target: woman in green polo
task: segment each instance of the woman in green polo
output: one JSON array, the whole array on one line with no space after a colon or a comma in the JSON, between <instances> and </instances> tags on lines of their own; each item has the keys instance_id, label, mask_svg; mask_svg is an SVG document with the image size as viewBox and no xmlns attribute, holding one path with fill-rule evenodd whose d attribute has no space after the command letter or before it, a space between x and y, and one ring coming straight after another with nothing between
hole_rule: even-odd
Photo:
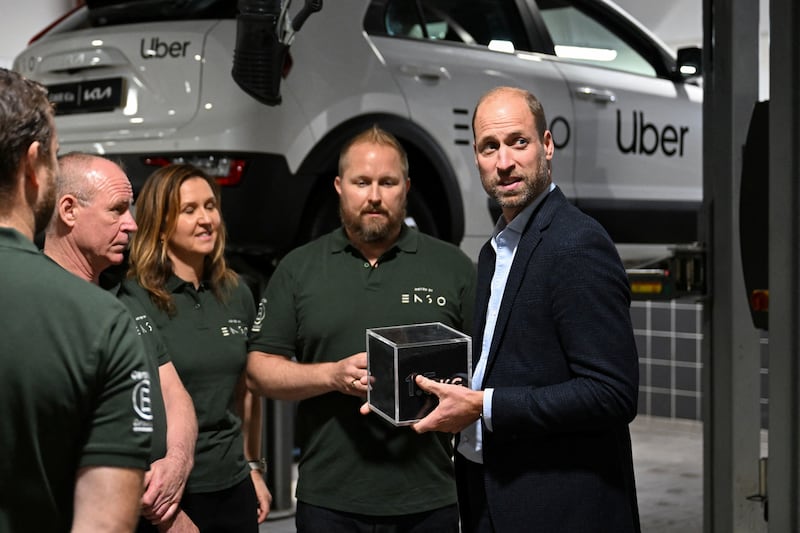
<instances>
[{"instance_id":1,"label":"woman in green polo","mask_svg":"<svg viewBox=\"0 0 800 533\"><path fill-rule=\"evenodd\" d=\"M182 164L163 167L151 175L143 186L136 203L136 218L139 229L132 242L128 278L122 286L122 297L135 298L144 305L163 336L173 363L194 403L199 428L193 469L188 479L180 506L201 531L257 532L259 523L266 519L271 499L260 466L260 403L247 392L243 377L248 351L248 331L255 317L255 307L251 291L225 263L225 229L220 212L220 196L217 184L198 168Z\"/></svg>"}]
</instances>

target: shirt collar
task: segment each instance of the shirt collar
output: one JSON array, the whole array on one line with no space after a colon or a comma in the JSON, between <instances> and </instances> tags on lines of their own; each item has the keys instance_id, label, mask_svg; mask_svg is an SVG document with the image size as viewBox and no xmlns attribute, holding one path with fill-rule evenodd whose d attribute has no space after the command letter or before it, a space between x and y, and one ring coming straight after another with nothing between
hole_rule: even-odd
<instances>
[{"instance_id":1,"label":"shirt collar","mask_svg":"<svg viewBox=\"0 0 800 533\"><path fill-rule=\"evenodd\" d=\"M5 247L17 249L31 252L40 253L38 249L34 243L20 232L13 228L9 227L0 227L0 244Z\"/></svg>"},{"instance_id":2,"label":"shirt collar","mask_svg":"<svg viewBox=\"0 0 800 533\"><path fill-rule=\"evenodd\" d=\"M177 276L173 272L166 281L165 286L166 290L171 293L175 293L184 288L189 287L194 288L193 284L182 279ZM198 291L210 289L210 283L208 280L204 280L200 285Z\"/></svg>"},{"instance_id":3,"label":"shirt collar","mask_svg":"<svg viewBox=\"0 0 800 533\"><path fill-rule=\"evenodd\" d=\"M388 255L391 250L395 248L407 253L416 253L419 243L419 233L417 229L412 229L403 223L397 240L384 254L384 256ZM351 248L355 250L348 238L344 226L333 231L332 246L331 253L339 253Z\"/></svg>"},{"instance_id":4,"label":"shirt collar","mask_svg":"<svg viewBox=\"0 0 800 533\"><path fill-rule=\"evenodd\" d=\"M501 215L496 224L492 236L494 239L503 230L507 229L519 234L523 232L534 212L548 194L556 188L555 184L551 182L550 186L532 202L521 211L518 215L514 217L510 223L507 223L505 217Z\"/></svg>"}]
</instances>

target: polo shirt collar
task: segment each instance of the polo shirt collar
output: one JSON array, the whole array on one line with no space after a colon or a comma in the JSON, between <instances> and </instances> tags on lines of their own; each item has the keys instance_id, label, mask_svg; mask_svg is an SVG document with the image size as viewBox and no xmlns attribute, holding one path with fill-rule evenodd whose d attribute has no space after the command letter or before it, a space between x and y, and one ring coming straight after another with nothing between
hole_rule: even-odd
<instances>
[{"instance_id":1,"label":"polo shirt collar","mask_svg":"<svg viewBox=\"0 0 800 533\"><path fill-rule=\"evenodd\" d=\"M182 279L177 276L174 273L170 275L165 284L165 288L166 288L168 292L173 293L177 292L183 288L188 286L194 289L193 284ZM206 290L210 288L210 283L207 279L200 283L200 290Z\"/></svg>"},{"instance_id":2,"label":"polo shirt collar","mask_svg":"<svg viewBox=\"0 0 800 533\"><path fill-rule=\"evenodd\" d=\"M398 239L384 254L385 255L395 248L407 253L416 253L419 245L419 232L411 229L403 222ZM333 231L332 246L332 253L338 253L343 252L349 247L355 249L350 242L343 226Z\"/></svg>"},{"instance_id":3,"label":"polo shirt collar","mask_svg":"<svg viewBox=\"0 0 800 533\"><path fill-rule=\"evenodd\" d=\"M0 227L0 245L7 247L32 252L39 253L38 249L33 242L18 231L16 229L8 227Z\"/></svg>"},{"instance_id":4,"label":"polo shirt collar","mask_svg":"<svg viewBox=\"0 0 800 533\"><path fill-rule=\"evenodd\" d=\"M403 223L399 237L394 246L407 253L416 253L419 245L419 230L413 230Z\"/></svg>"}]
</instances>

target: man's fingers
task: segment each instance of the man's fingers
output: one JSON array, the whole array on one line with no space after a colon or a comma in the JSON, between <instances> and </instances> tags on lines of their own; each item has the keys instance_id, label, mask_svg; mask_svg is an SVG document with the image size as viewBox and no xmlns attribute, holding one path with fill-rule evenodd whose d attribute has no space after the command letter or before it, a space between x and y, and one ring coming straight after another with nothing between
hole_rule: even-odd
<instances>
[{"instance_id":1,"label":"man's fingers","mask_svg":"<svg viewBox=\"0 0 800 533\"><path fill-rule=\"evenodd\" d=\"M415 423L411 426L414 431L419 434L425 433L434 430L431 421L432 415L434 414L435 410L425 417Z\"/></svg>"},{"instance_id":2,"label":"man's fingers","mask_svg":"<svg viewBox=\"0 0 800 533\"><path fill-rule=\"evenodd\" d=\"M154 487L148 486L144 492L141 500L143 505L147 507L153 506L158 496L158 492Z\"/></svg>"},{"instance_id":3,"label":"man's fingers","mask_svg":"<svg viewBox=\"0 0 800 533\"><path fill-rule=\"evenodd\" d=\"M367 367L367 356L366 352L360 352L346 358L346 363L352 366L354 370L365 370Z\"/></svg>"},{"instance_id":4,"label":"man's fingers","mask_svg":"<svg viewBox=\"0 0 800 533\"><path fill-rule=\"evenodd\" d=\"M422 375L418 374L415 378L415 382L419 388L426 392L430 392L439 396L439 392L441 391L441 384Z\"/></svg>"}]
</instances>

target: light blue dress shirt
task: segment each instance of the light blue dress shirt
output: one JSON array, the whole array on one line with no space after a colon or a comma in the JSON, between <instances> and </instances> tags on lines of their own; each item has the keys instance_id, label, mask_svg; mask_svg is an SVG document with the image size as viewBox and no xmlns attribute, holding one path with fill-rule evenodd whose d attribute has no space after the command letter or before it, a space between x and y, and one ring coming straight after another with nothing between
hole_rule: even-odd
<instances>
[{"instance_id":1,"label":"light blue dress shirt","mask_svg":"<svg viewBox=\"0 0 800 533\"><path fill-rule=\"evenodd\" d=\"M492 279L481 348L481 355L473 373L471 386L472 390L481 390L490 349L505 288L516 251L523 232L533 212L545 197L554 189L555 185L551 183L549 189L538 197L507 224L504 217L500 217L496 225L490 242L496 254L495 268ZM464 457L476 463L483 464L482 449L482 435L479 419L461 432L458 450ZM483 420L488 431L492 431L491 410L494 388L484 390L483 407Z\"/></svg>"}]
</instances>

